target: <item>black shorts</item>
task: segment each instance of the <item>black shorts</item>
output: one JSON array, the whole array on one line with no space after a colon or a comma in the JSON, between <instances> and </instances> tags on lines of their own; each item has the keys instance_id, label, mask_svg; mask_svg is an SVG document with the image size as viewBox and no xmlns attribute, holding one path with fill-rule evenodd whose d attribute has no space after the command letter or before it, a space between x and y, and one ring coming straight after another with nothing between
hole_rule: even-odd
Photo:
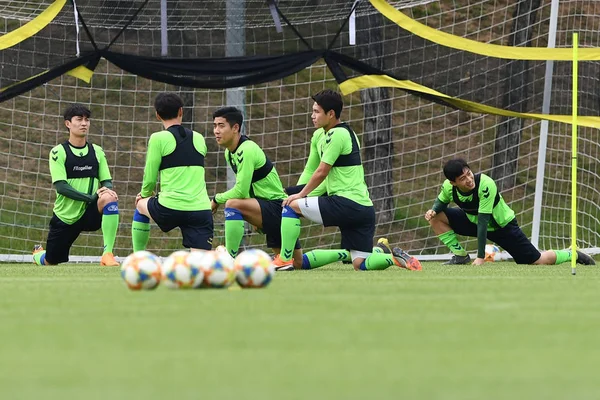
<instances>
[{"instance_id":1,"label":"black shorts","mask_svg":"<svg viewBox=\"0 0 600 400\"><path fill-rule=\"evenodd\" d=\"M371 253L373 246L373 242L375 231L375 211L373 206L364 206L344 197L335 196L319 196L318 200L319 204L319 208L324 226L335 226L339 227L341 234L341 248L348 250L354 250Z\"/></svg>"},{"instance_id":2,"label":"black shorts","mask_svg":"<svg viewBox=\"0 0 600 400\"><path fill-rule=\"evenodd\" d=\"M101 228L102 220L102 215L98 210L97 200L93 203L89 203L84 213L79 220L70 225L62 221L54 214L50 221L49 230L46 246L46 262L53 265L69 261L69 253L71 247L82 231L96 231Z\"/></svg>"},{"instance_id":3,"label":"black shorts","mask_svg":"<svg viewBox=\"0 0 600 400\"><path fill-rule=\"evenodd\" d=\"M281 238L282 200L271 200L259 199L257 198L261 211L262 221L263 225L262 230L266 235L267 246L270 248L281 248ZM301 247L299 240L296 240L295 249L300 249Z\"/></svg>"},{"instance_id":4,"label":"black shorts","mask_svg":"<svg viewBox=\"0 0 600 400\"><path fill-rule=\"evenodd\" d=\"M533 245L520 228L515 218L504 227L495 230L487 232L487 238L509 253L517 264L532 264L540 258L541 254ZM473 237L477 237L477 225L472 223L467 217L465 212L462 209L453 207L454 208L448 208L444 211L454 232L460 235Z\"/></svg>"},{"instance_id":5,"label":"black shorts","mask_svg":"<svg viewBox=\"0 0 600 400\"><path fill-rule=\"evenodd\" d=\"M164 232L169 232L175 228L179 227L182 233L184 247L207 250L212 250L213 230L214 230L212 213L210 210L188 211L173 210L163 206L159 203L157 197L151 197L146 205L152 219L159 227Z\"/></svg>"}]
</instances>

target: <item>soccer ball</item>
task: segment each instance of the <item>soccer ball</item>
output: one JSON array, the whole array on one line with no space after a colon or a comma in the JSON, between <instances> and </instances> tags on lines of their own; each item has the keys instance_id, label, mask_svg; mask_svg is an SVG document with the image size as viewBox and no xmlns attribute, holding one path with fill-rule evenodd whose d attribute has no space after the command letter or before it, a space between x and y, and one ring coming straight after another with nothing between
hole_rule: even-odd
<instances>
[{"instance_id":1,"label":"soccer ball","mask_svg":"<svg viewBox=\"0 0 600 400\"><path fill-rule=\"evenodd\" d=\"M496 254L500 251L498 247L494 244L487 244L485 247L485 256L484 260L487 262L494 262Z\"/></svg>"},{"instance_id":2,"label":"soccer ball","mask_svg":"<svg viewBox=\"0 0 600 400\"><path fill-rule=\"evenodd\" d=\"M169 256L163 264L162 271L162 278L166 286L171 289L188 288L196 288L201 285L204 277L204 273L200 267L194 262L195 252L181 251L176 251Z\"/></svg>"},{"instance_id":3,"label":"soccer ball","mask_svg":"<svg viewBox=\"0 0 600 400\"><path fill-rule=\"evenodd\" d=\"M214 251L220 253L227 253L228 255L228 252L225 246L224 245L220 245L216 247Z\"/></svg>"},{"instance_id":4,"label":"soccer ball","mask_svg":"<svg viewBox=\"0 0 600 400\"><path fill-rule=\"evenodd\" d=\"M129 289L134 290L139 290L143 289L148 290L155 289L159 284L161 280L161 261L157 256L147 251L138 251L128 256L121 265L121 276Z\"/></svg>"},{"instance_id":5,"label":"soccer ball","mask_svg":"<svg viewBox=\"0 0 600 400\"><path fill-rule=\"evenodd\" d=\"M236 273L236 279L239 285L244 288L261 288L267 286L271 281L275 273L275 268L272 264L272 260L268 254L261 250L256 249L252 249L243 252L238 255L234 262L234 266Z\"/></svg>"},{"instance_id":6,"label":"soccer ball","mask_svg":"<svg viewBox=\"0 0 600 400\"><path fill-rule=\"evenodd\" d=\"M204 279L202 287L213 288L225 288L230 286L235 280L235 272L233 266L233 260L227 252L206 251L200 262L200 266L204 273Z\"/></svg>"}]
</instances>

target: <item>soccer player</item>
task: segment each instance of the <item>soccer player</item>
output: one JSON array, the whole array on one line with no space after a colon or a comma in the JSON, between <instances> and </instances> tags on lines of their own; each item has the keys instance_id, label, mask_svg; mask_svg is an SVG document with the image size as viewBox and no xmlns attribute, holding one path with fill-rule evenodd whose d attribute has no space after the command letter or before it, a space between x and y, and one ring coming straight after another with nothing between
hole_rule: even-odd
<instances>
[{"instance_id":1,"label":"soccer player","mask_svg":"<svg viewBox=\"0 0 600 400\"><path fill-rule=\"evenodd\" d=\"M244 220L266 234L267 244L277 255L281 250L281 236L280 232L281 218L281 204L286 195L276 169L260 147L246 136L241 133L243 118L241 111L234 107L225 107L215 111L213 115L214 125L214 134L218 145L225 148L225 159L236 175L235 185L226 192L216 194L212 200L212 212L216 212L221 203L225 205L225 245L229 254L233 257L237 256L240 244L244 234ZM297 236L289 251L297 257L297 267L300 268L302 260L302 251ZM282 271L295 269L291 263L280 268L275 268Z\"/></svg>"},{"instance_id":2,"label":"soccer player","mask_svg":"<svg viewBox=\"0 0 600 400\"><path fill-rule=\"evenodd\" d=\"M311 176L304 186L299 186L300 191L287 197L283 202L281 229L282 241L282 251L274 261L277 265L284 266L296 261L292 254L292 247L299 235L301 226L300 217L302 216L325 226L339 226L342 238L341 249L335 250L315 250L303 255L302 269L312 269L334 262L351 260L355 270L381 270L393 265L410 269L422 269L418 261L399 248L390 249L387 240L380 240L378 245L383 252L373 251L372 245L375 231L375 211L364 178L364 171L361 160L358 138L349 126L340 120L343 103L340 93L330 90L324 90L311 97L314 101L311 118L316 129L313 135L307 168L311 169L318 165L315 169L303 174L302 177ZM320 192L326 192L327 196L314 196Z\"/></svg>"},{"instance_id":3,"label":"soccer player","mask_svg":"<svg viewBox=\"0 0 600 400\"><path fill-rule=\"evenodd\" d=\"M551 250L540 252L531 243L519 227L514 213L501 196L493 179L484 174L474 174L464 159L454 159L447 162L442 169L447 179L443 182L441 190L432 208L426 212L425 217L438 237L453 253L452 259L444 264L470 264L471 259L458 240L456 234L466 236L477 237L478 247L476 259L472 262L473 266L484 264L486 239L491 240L509 253L517 264L526 264L549 265L560 264L571 260L572 255L570 250ZM577 264L595 265L595 261L587 254L577 251ZM453 201L458 207L448 208L449 203Z\"/></svg>"},{"instance_id":4,"label":"soccer player","mask_svg":"<svg viewBox=\"0 0 600 400\"><path fill-rule=\"evenodd\" d=\"M70 248L82 231L96 231L102 229L104 248L100 266L120 266L113 256L113 247L115 242L119 221L118 197L112 186L112 180L104 152L100 146L88 142L86 138L89 131L91 111L81 104L73 104L64 111L64 120L69 133L69 139L51 150L49 156L49 164L52 181L57 193L45 249L40 245L34 246L33 259L36 265L54 265L68 261Z\"/></svg>"},{"instance_id":5,"label":"soccer player","mask_svg":"<svg viewBox=\"0 0 600 400\"><path fill-rule=\"evenodd\" d=\"M153 133L149 139L141 191L136 197L136 206L132 226L133 251L145 250L149 239L151 218L163 232L168 232L177 227L181 230L184 248L210 250L212 246L213 232L213 218L210 209L210 201L206 189L204 164L207 148L204 137L199 133L186 128L181 125L183 114L183 103L180 97L173 93L160 93L155 100L156 117L163 124L163 130ZM160 176L160 191L154 195L159 174Z\"/></svg>"}]
</instances>

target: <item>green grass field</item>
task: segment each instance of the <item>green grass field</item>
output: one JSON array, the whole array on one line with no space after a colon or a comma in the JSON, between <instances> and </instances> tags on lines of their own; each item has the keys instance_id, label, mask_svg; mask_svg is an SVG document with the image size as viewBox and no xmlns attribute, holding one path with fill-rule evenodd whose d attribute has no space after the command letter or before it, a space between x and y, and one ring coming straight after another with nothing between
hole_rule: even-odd
<instances>
[{"instance_id":1,"label":"green grass field","mask_svg":"<svg viewBox=\"0 0 600 400\"><path fill-rule=\"evenodd\" d=\"M70 265L43 268L27 265L0 265L0 398L11 399L450 399L591 399L600 396L600 383L596 380L600 358L598 340L600 329L600 271L595 267L578 267L578 276L571 276L569 265L546 267L519 266L506 262L478 266L444 267L437 263L425 263L422 273L394 269L378 272L355 272L347 266L338 265L317 270L279 273L270 287L260 290L216 290L170 291L161 286L154 292L129 292L121 281L118 270L87 265Z\"/></svg>"}]
</instances>

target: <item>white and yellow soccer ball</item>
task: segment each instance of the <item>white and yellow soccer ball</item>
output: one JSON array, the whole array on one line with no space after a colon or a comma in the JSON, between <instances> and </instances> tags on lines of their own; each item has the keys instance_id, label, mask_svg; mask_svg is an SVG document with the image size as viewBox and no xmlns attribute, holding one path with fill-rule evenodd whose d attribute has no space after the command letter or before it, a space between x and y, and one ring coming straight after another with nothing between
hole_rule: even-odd
<instances>
[{"instance_id":1,"label":"white and yellow soccer ball","mask_svg":"<svg viewBox=\"0 0 600 400\"><path fill-rule=\"evenodd\" d=\"M271 281L275 274L275 268L272 264L271 257L263 251L258 249L250 249L239 254L234 261L234 266L236 274L236 279L239 285L244 288L259 288L266 287Z\"/></svg>"},{"instance_id":2,"label":"white and yellow soccer ball","mask_svg":"<svg viewBox=\"0 0 600 400\"><path fill-rule=\"evenodd\" d=\"M129 289L134 290L148 290L155 289L159 284L161 280L161 259L149 251L137 251L126 258L121 265L121 276Z\"/></svg>"},{"instance_id":3,"label":"white and yellow soccer ball","mask_svg":"<svg viewBox=\"0 0 600 400\"><path fill-rule=\"evenodd\" d=\"M494 262L495 260L496 254L500 251L498 247L494 244L487 244L485 247L485 256L484 260L487 262Z\"/></svg>"},{"instance_id":4,"label":"white and yellow soccer ball","mask_svg":"<svg viewBox=\"0 0 600 400\"><path fill-rule=\"evenodd\" d=\"M204 273L204 279L202 287L209 288L228 288L235 280L235 272L233 266L233 260L227 252L207 251L200 261L202 269Z\"/></svg>"},{"instance_id":5,"label":"white and yellow soccer ball","mask_svg":"<svg viewBox=\"0 0 600 400\"><path fill-rule=\"evenodd\" d=\"M162 279L165 285L166 286L171 289L178 289L197 288L202 284L204 277L204 273L194 260L195 252L181 251L176 251L169 256L164 262L162 268Z\"/></svg>"}]
</instances>

